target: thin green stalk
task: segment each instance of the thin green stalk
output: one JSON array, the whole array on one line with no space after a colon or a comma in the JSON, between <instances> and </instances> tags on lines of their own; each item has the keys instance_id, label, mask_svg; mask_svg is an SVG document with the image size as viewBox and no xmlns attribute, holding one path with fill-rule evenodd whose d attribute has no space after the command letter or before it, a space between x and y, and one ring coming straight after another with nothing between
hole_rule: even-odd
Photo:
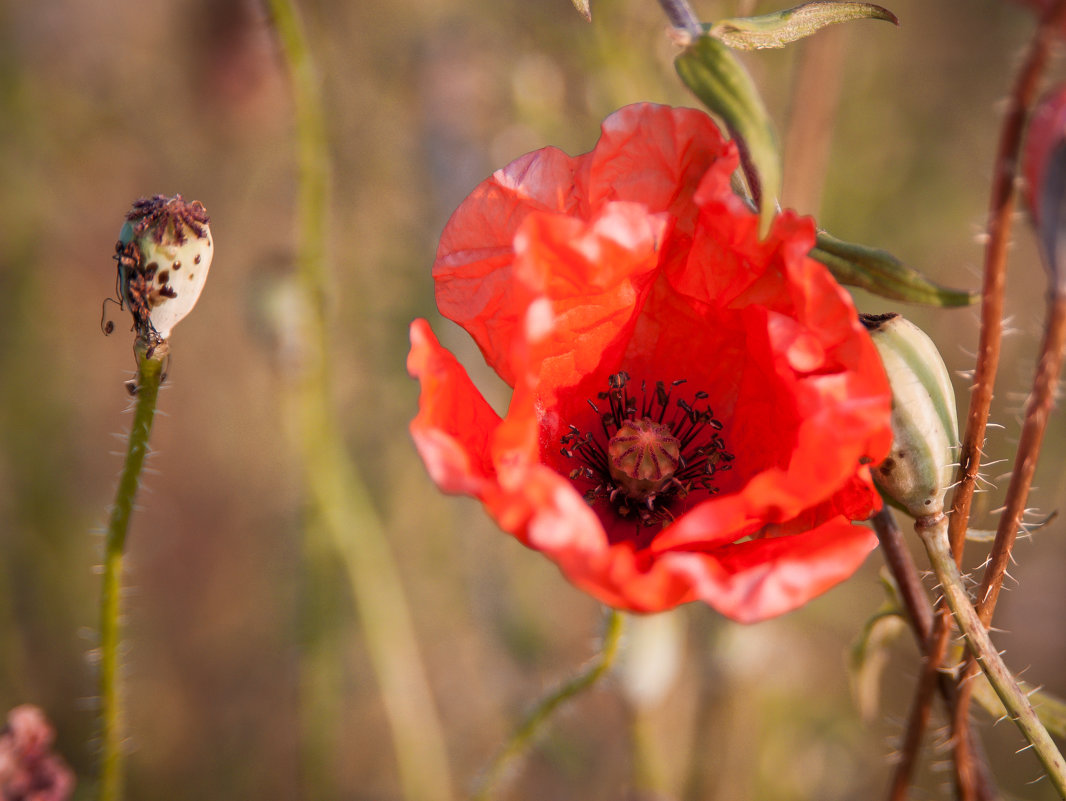
<instances>
[{"instance_id":1,"label":"thin green stalk","mask_svg":"<svg viewBox=\"0 0 1066 801\"><path fill-rule=\"evenodd\" d=\"M330 162L318 79L312 52L294 0L269 0L269 6L291 79L295 109L299 172L297 208L299 290L308 301L307 319L283 323L297 326L294 333L301 339L303 362L283 401L301 451L306 489L310 503L306 538L322 537L325 541L304 543L308 551L334 553L343 565L388 720L403 793L407 801L451 801L452 785L443 734L427 679L412 618L386 534L360 473L343 446L343 437L330 401L334 364L329 355L328 322L329 273L325 247L328 226Z\"/></svg>"},{"instance_id":2,"label":"thin green stalk","mask_svg":"<svg viewBox=\"0 0 1066 801\"><path fill-rule=\"evenodd\" d=\"M941 585L945 599L972 653L1013 720L1031 745L1060 797L1066 800L1066 763L1053 740L1039 719L1028 698L1002 660L969 598L953 556L948 536L948 520L942 514L938 519L927 521L919 520L915 527L924 542L931 563Z\"/></svg>"},{"instance_id":3,"label":"thin green stalk","mask_svg":"<svg viewBox=\"0 0 1066 801\"><path fill-rule=\"evenodd\" d=\"M156 346L149 356L146 347L138 343L137 401L124 465L117 489L106 537L100 610L99 683L101 746L98 800L103 801L120 801L123 796L124 782L123 769L124 711L119 654L121 635L121 593L122 563L130 520L139 486L155 412L166 349L165 345Z\"/></svg>"},{"instance_id":4,"label":"thin green stalk","mask_svg":"<svg viewBox=\"0 0 1066 801\"><path fill-rule=\"evenodd\" d=\"M696 14L686 0L659 0L660 5L668 18L672 26L683 31L692 37L697 37L703 34L703 29Z\"/></svg>"},{"instance_id":5,"label":"thin green stalk","mask_svg":"<svg viewBox=\"0 0 1066 801\"><path fill-rule=\"evenodd\" d=\"M594 686L612 667L618 654L625 623L624 614L612 609L608 613L606 628L600 653L581 672L540 699L518 726L484 773L471 797L471 801L485 801L492 797L498 783L513 761L527 750L548 720L560 706Z\"/></svg>"}]
</instances>

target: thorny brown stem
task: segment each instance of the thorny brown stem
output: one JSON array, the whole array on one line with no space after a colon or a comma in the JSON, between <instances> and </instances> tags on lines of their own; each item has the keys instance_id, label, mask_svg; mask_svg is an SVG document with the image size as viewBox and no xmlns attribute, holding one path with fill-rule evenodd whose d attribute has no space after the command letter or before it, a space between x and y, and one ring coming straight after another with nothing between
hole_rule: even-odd
<instances>
[{"instance_id":1,"label":"thorny brown stem","mask_svg":"<svg viewBox=\"0 0 1066 801\"><path fill-rule=\"evenodd\" d=\"M1039 361L1027 407L1006 500L981 586L977 596L977 611L986 628L990 625L1017 532L1020 528L1039 455L1051 410L1066 347L1066 295L1056 294L1049 299L1046 327Z\"/></svg>"},{"instance_id":2,"label":"thorny brown stem","mask_svg":"<svg viewBox=\"0 0 1066 801\"><path fill-rule=\"evenodd\" d=\"M904 542L902 534L889 508L885 506L872 518L873 527L878 537L882 553L900 592L907 614L909 623L914 631L919 647L924 650L929 639L933 624L932 610L912 557Z\"/></svg>"},{"instance_id":3,"label":"thorny brown stem","mask_svg":"<svg viewBox=\"0 0 1066 801\"><path fill-rule=\"evenodd\" d=\"M1014 542L1021 523L1053 401L1066 347L1066 296L1055 294L1049 300L1048 318L1039 361L1027 407L1004 510L1000 518L995 540L978 594L976 608L981 622L986 628L990 626ZM970 656L966 661L960 688L959 702L954 711L953 726L962 728L967 720L972 691L972 680L979 669Z\"/></svg>"},{"instance_id":4,"label":"thorny brown stem","mask_svg":"<svg viewBox=\"0 0 1066 801\"><path fill-rule=\"evenodd\" d=\"M1036 94L1058 26L1066 15L1066 0L1058 0L1043 18L1029 46L1009 100L1009 105L1002 127L992 182L982 295L981 324L977 361L965 433L960 453L960 464L956 477L958 484L953 496L949 520L949 536L955 561L960 564L978 470L1000 353L1006 266L1006 253L1015 201L1014 190L1018 158L1025 121Z\"/></svg>"},{"instance_id":5,"label":"thorny brown stem","mask_svg":"<svg viewBox=\"0 0 1066 801\"><path fill-rule=\"evenodd\" d=\"M942 625L940 619L931 637L926 641L925 656L898 759L889 792L889 801L906 801L923 736L931 714L932 699L940 673L939 667L947 653L951 629L949 625ZM938 618L950 613L945 610L938 613Z\"/></svg>"},{"instance_id":6,"label":"thorny brown stem","mask_svg":"<svg viewBox=\"0 0 1066 801\"><path fill-rule=\"evenodd\" d=\"M1017 165L1025 121L1035 98L1057 27L1066 13L1066 0L1058 0L1045 15L1031 41L1014 85L1001 131L990 195L988 232L982 293L981 324L976 368L949 519L949 541L956 564L961 564L971 508L999 360L1006 274L1006 251L1014 208ZM973 799L975 775L968 726L956 726L953 730L956 776L960 799ZM942 611L937 617L932 643L947 637L950 627L949 617ZM932 704L932 691L922 683L914 707ZM927 713L912 715L911 722L917 726L929 718ZM920 742L922 731L908 732L908 744ZM961 704L956 707L953 724L965 720ZM939 670L942 659L928 661L927 670Z\"/></svg>"},{"instance_id":7,"label":"thorny brown stem","mask_svg":"<svg viewBox=\"0 0 1066 801\"><path fill-rule=\"evenodd\" d=\"M1025 123L1036 96L1058 29L1066 18L1066 0L1059 0L1049 6L1031 40L1013 89L1002 128L991 192L990 213L982 304L981 331L974 385L960 457L960 464L950 517L949 536L952 552L957 564L961 565L974 488L980 464L980 448L984 438L1000 351L1006 268L1006 251L1014 206L1018 159ZM958 725L967 719L971 689L968 682L963 682L960 701L953 716L956 781L963 796L974 779L968 757L971 747L966 726ZM995 544L1001 551L998 580L987 570L979 597L983 600L992 586L997 597L1017 525L1008 511L1001 518ZM1007 502L1020 502L1023 510L1028 487L1016 497L1015 480L1013 476ZM1020 446L1014 469L1025 469L1023 453ZM1010 543L1001 536L1005 526L1010 529ZM962 675L969 678L975 670L969 666Z\"/></svg>"}]
</instances>

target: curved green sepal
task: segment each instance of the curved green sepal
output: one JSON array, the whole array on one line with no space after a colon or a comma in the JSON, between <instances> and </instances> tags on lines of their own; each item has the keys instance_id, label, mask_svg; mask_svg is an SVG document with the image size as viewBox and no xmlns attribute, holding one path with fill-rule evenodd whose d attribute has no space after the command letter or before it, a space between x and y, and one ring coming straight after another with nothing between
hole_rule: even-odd
<instances>
[{"instance_id":1,"label":"curved green sepal","mask_svg":"<svg viewBox=\"0 0 1066 801\"><path fill-rule=\"evenodd\" d=\"M882 7L871 3L855 2L809 2L794 8L749 18L726 19L704 27L710 35L719 39L731 48L746 50L782 47L790 43L806 37L829 25L860 19L871 19L887 21L899 26L899 20L893 13Z\"/></svg>"},{"instance_id":2,"label":"curved green sepal","mask_svg":"<svg viewBox=\"0 0 1066 801\"><path fill-rule=\"evenodd\" d=\"M742 156L757 173L758 186L751 187L753 193L759 200L761 231L765 234L776 211L776 199L780 192L781 168L777 141L769 116L749 75L736 58L720 40L704 35L693 40L675 60L675 67L682 81L708 109L721 118L742 151Z\"/></svg>"},{"instance_id":3,"label":"curved green sepal","mask_svg":"<svg viewBox=\"0 0 1066 801\"><path fill-rule=\"evenodd\" d=\"M576 10L589 22L591 22L591 15L590 0L571 0Z\"/></svg>"},{"instance_id":4,"label":"curved green sepal","mask_svg":"<svg viewBox=\"0 0 1066 801\"><path fill-rule=\"evenodd\" d=\"M907 626L893 586L889 591L890 599L867 620L848 652L848 674L850 687L861 717L865 722L877 719L882 680L890 658L892 644Z\"/></svg>"},{"instance_id":5,"label":"curved green sepal","mask_svg":"<svg viewBox=\"0 0 1066 801\"><path fill-rule=\"evenodd\" d=\"M809 253L810 257L826 266L840 283L850 286L857 286L877 295L894 300L943 307L957 307L971 305L977 302L980 296L978 292L948 288L934 282L885 251L843 241L822 232L817 235L816 245Z\"/></svg>"}]
</instances>

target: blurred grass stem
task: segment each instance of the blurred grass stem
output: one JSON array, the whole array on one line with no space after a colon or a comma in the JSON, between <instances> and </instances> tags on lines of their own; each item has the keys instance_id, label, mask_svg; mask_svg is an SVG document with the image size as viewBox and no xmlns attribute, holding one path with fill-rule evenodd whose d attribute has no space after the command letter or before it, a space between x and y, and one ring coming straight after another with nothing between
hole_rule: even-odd
<instances>
[{"instance_id":1,"label":"blurred grass stem","mask_svg":"<svg viewBox=\"0 0 1066 801\"><path fill-rule=\"evenodd\" d=\"M167 348L164 343L151 350L139 342L136 347L138 367L136 403L133 423L129 434L127 454L116 492L106 536L99 625L100 772L97 798L101 801L121 801L124 789L123 754L125 716L120 665L122 564L130 521L140 483L140 477L147 452Z\"/></svg>"},{"instance_id":2,"label":"blurred grass stem","mask_svg":"<svg viewBox=\"0 0 1066 801\"><path fill-rule=\"evenodd\" d=\"M599 654L579 673L540 699L527 714L481 777L471 797L471 801L487 801L492 798L497 786L510 767L513 761L527 750L553 713L562 705L595 685L612 667L618 654L623 633L625 620L624 615L616 610L610 609L607 616L606 628Z\"/></svg>"},{"instance_id":3,"label":"blurred grass stem","mask_svg":"<svg viewBox=\"0 0 1066 801\"><path fill-rule=\"evenodd\" d=\"M329 281L325 248L329 207L329 156L318 80L307 38L294 3L287 0L270 0L269 7L290 75L295 108L299 165L298 210L298 283L309 307L306 319L283 322L298 326L304 360L284 402L296 424L310 506L305 537L327 540L306 545L311 550L332 549L344 567L388 720L404 797L410 801L450 801L451 780L441 728L426 677L411 616L383 526L363 480L344 447L342 434L331 405L331 376L336 367L329 355L327 324ZM316 732L324 742L330 742L327 732Z\"/></svg>"},{"instance_id":4,"label":"blurred grass stem","mask_svg":"<svg viewBox=\"0 0 1066 801\"><path fill-rule=\"evenodd\" d=\"M849 31L845 25L821 31L818 37L805 40L796 45L796 65L790 91L788 118L783 145L784 160L783 167L782 206L807 214L818 216L840 99Z\"/></svg>"}]
</instances>

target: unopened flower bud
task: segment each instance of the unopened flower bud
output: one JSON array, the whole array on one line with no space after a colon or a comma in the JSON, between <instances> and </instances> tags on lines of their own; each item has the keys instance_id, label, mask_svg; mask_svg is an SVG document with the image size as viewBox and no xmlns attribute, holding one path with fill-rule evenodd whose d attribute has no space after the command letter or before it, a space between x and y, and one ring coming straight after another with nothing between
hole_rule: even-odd
<instances>
[{"instance_id":1,"label":"unopened flower bud","mask_svg":"<svg viewBox=\"0 0 1066 801\"><path fill-rule=\"evenodd\" d=\"M1032 116L1024 145L1023 166L1026 182L1024 195L1043 249L1052 289L1057 294L1066 294L1066 186L1066 86L1057 89L1041 100Z\"/></svg>"},{"instance_id":2,"label":"unopened flower bud","mask_svg":"<svg viewBox=\"0 0 1066 801\"><path fill-rule=\"evenodd\" d=\"M120 300L131 312L138 337L154 343L167 340L173 327L189 313L195 305L203 288L213 256L213 242L205 209L199 201L185 202L180 194L170 198L160 195L135 202L121 230L115 257L118 262Z\"/></svg>"},{"instance_id":3,"label":"unopened flower bud","mask_svg":"<svg viewBox=\"0 0 1066 801\"><path fill-rule=\"evenodd\" d=\"M942 513L945 493L952 480L954 453L958 443L958 425L954 393L946 367L932 340L916 326L897 314L861 315L882 360L893 392L891 420L894 438L889 456L873 470L874 481L885 494L914 517L934 516Z\"/></svg>"}]
</instances>

